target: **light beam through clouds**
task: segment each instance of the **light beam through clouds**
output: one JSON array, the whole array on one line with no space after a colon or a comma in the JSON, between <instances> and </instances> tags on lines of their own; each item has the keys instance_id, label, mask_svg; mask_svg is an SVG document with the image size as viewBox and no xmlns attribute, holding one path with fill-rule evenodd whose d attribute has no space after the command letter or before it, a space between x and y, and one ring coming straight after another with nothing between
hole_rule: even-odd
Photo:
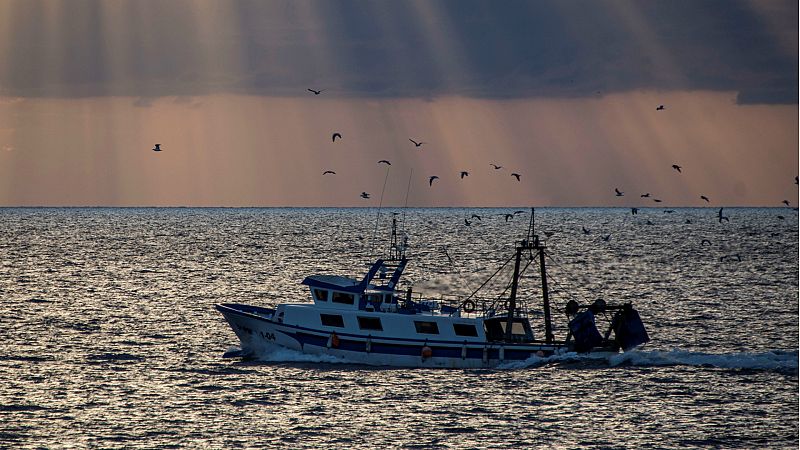
<instances>
[{"instance_id":1,"label":"light beam through clouds","mask_svg":"<svg viewBox=\"0 0 800 450\"><path fill-rule=\"evenodd\" d=\"M478 1L393 2L95 1L58 2L6 0L0 6L0 205L314 205L325 206L368 205L357 196L361 191L378 192L385 172L378 159L393 161L386 204L402 204L409 170L415 168L411 205L619 205L614 186L629 193L622 204L638 203L638 191L652 192L670 205L702 205L699 192L724 205L773 205L782 198L798 198L793 181L798 166L797 41L796 2L488 2ZM419 150L407 141L411 137L429 142ZM669 167L676 162L686 169L680 178ZM330 134L339 130L345 138L332 145ZM429 175L441 176L433 188L426 184ZM157 142L164 144L160 155L148 150ZM305 90L310 87L327 90L318 97ZM490 161L505 166L503 172L490 169ZM338 172L334 177L320 177L327 168ZM510 176L511 171L523 174L519 183ZM457 175L462 169L471 172L463 181Z\"/></svg>"}]
</instances>

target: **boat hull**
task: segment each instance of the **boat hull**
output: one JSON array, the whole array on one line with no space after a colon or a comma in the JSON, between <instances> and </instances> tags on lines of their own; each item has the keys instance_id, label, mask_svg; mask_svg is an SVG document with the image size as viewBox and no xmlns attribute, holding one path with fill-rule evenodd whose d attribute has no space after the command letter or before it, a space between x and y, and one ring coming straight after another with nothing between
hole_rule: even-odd
<instances>
[{"instance_id":1,"label":"boat hull","mask_svg":"<svg viewBox=\"0 0 800 450\"><path fill-rule=\"evenodd\" d=\"M465 342L428 340L365 336L345 333L340 334L283 323L273 318L273 310L249 306L225 304L216 306L239 338L243 354L259 355L281 348L285 348L312 355L324 355L339 358L344 362L377 366L449 368L485 368L528 359L534 356L544 357L566 353L569 349L563 345L539 344L517 344L489 342Z\"/></svg>"}]
</instances>

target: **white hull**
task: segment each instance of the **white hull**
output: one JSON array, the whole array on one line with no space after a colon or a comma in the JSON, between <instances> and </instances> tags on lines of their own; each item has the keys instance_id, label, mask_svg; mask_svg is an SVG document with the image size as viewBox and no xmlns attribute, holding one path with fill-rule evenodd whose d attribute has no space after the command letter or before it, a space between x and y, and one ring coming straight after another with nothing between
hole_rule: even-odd
<instances>
[{"instance_id":1,"label":"white hull","mask_svg":"<svg viewBox=\"0 0 800 450\"><path fill-rule=\"evenodd\" d=\"M382 338L342 333L333 338L331 332L278 323L266 317L239 311L220 305L218 309L224 316L240 340L242 353L255 355L267 353L276 348L285 348L307 354L332 356L350 363L377 366L446 368L481 368L492 367L505 363L525 360L535 355L546 356L565 353L568 349L561 345L535 344L505 344L473 342L467 343L436 341L423 341L418 339ZM431 357L423 357L423 350L426 346L431 349Z\"/></svg>"}]
</instances>

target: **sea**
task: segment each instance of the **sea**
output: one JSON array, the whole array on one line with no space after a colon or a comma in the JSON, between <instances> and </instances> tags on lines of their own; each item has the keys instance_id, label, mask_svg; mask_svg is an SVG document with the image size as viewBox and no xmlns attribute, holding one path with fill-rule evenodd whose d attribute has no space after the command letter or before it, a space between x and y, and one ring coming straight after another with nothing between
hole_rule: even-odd
<instances>
[{"instance_id":1,"label":"sea","mask_svg":"<svg viewBox=\"0 0 800 450\"><path fill-rule=\"evenodd\" d=\"M531 225L530 208L0 208L0 448L398 448L402 449L509 448L643 449L648 448L798 448L798 212L789 208L725 208L720 222L717 208L641 208L635 216L628 208L536 208L533 229L547 244L556 337L565 335L563 307L568 300L634 302L652 339L640 349L605 358L571 354L473 370L372 367L284 350L266 351L250 360L224 359L222 355L240 342L213 305L226 301L270 307L283 302L311 302L303 277L323 273L362 277L371 259L386 252L393 220L402 239L407 236L410 261L404 285L425 296L470 295L499 268ZM520 298L539 303L535 273L523 273ZM500 295L509 278L483 287Z\"/></svg>"}]
</instances>

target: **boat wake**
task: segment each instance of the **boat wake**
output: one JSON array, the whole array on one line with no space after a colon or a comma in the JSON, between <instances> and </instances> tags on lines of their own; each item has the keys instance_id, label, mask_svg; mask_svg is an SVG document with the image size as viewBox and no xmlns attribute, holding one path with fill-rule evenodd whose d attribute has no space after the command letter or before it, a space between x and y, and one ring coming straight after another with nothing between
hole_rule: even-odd
<instances>
[{"instance_id":1,"label":"boat wake","mask_svg":"<svg viewBox=\"0 0 800 450\"><path fill-rule=\"evenodd\" d=\"M501 369L517 369L535 367L551 364L563 364L576 363L609 367L640 366L684 366L707 367L726 369L757 370L773 371L798 374L798 350L790 351L778 350L760 353L725 353L721 354L685 351L677 348L670 351L652 351L636 350L614 355L588 354L570 353L541 358L534 356L524 361L507 363L497 367Z\"/></svg>"},{"instance_id":2,"label":"boat wake","mask_svg":"<svg viewBox=\"0 0 800 450\"><path fill-rule=\"evenodd\" d=\"M269 348L265 348L248 355L250 359L260 362L279 363L315 363L338 364L354 364L346 359L330 355L322 355L308 354L282 347L275 347Z\"/></svg>"}]
</instances>

